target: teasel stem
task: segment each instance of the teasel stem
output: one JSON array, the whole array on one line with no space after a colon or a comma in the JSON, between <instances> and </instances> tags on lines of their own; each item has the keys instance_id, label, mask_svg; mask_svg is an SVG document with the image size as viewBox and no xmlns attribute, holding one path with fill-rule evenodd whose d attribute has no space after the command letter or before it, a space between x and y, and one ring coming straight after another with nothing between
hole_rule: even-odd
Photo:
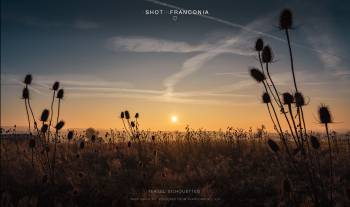
<instances>
[{"instance_id":1,"label":"teasel stem","mask_svg":"<svg viewBox=\"0 0 350 207\"><path fill-rule=\"evenodd\" d=\"M27 101L28 102L28 106L30 110L33 120L34 124L34 129L36 129L39 134L38 126L37 128L37 123L32 109L29 98Z\"/></svg>"},{"instance_id":2,"label":"teasel stem","mask_svg":"<svg viewBox=\"0 0 350 207\"><path fill-rule=\"evenodd\" d=\"M291 65L292 74L293 76L293 80L296 92L298 92L298 88L297 87L295 75L294 68L294 64L292 52L290 41L290 39L288 29L285 29L286 37L287 37L287 41L289 49L289 53Z\"/></svg>"},{"instance_id":3,"label":"teasel stem","mask_svg":"<svg viewBox=\"0 0 350 207\"><path fill-rule=\"evenodd\" d=\"M50 130L53 117L53 109L54 101L56 92L54 89L53 93L51 105L51 112L49 124L48 129L48 135L47 139L49 140Z\"/></svg>"},{"instance_id":4,"label":"teasel stem","mask_svg":"<svg viewBox=\"0 0 350 207\"><path fill-rule=\"evenodd\" d=\"M298 147L302 146L301 145L300 141L298 136L297 129L293 115L291 104L288 104L288 108L290 115L293 125L297 138L296 141L294 138L294 141L298 143L299 146Z\"/></svg>"},{"instance_id":5,"label":"teasel stem","mask_svg":"<svg viewBox=\"0 0 350 207\"><path fill-rule=\"evenodd\" d=\"M60 107L61 99L58 99L58 112L56 121L56 125L58 123L60 114Z\"/></svg>"},{"instance_id":6,"label":"teasel stem","mask_svg":"<svg viewBox=\"0 0 350 207\"><path fill-rule=\"evenodd\" d=\"M291 130L291 136L292 134L294 141L296 138L296 136L295 136L289 120L284 109L282 102L279 96L279 94L275 85L270 75L269 70L268 63L266 63L266 71L269 78L271 82L277 96L278 100L278 105L280 106L281 110L281 111L284 115L286 120L289 127L290 132ZM295 133L297 133L296 131ZM266 86L265 87L266 89Z\"/></svg>"},{"instance_id":7,"label":"teasel stem","mask_svg":"<svg viewBox=\"0 0 350 207\"><path fill-rule=\"evenodd\" d=\"M284 136L283 131L278 118L276 111L272 104L273 103L270 103L272 107L275 117L277 124L278 128L279 126L279 131L281 132L280 137L281 138L284 145L286 149L287 154L291 157L291 156L286 140ZM263 82L263 83L265 90L266 92L267 90L267 88L265 82Z\"/></svg>"},{"instance_id":8,"label":"teasel stem","mask_svg":"<svg viewBox=\"0 0 350 207\"><path fill-rule=\"evenodd\" d=\"M28 124L29 133L31 134L31 126L29 114L28 109L27 102L25 98L25 104L26 112L27 116Z\"/></svg>"},{"instance_id":9,"label":"teasel stem","mask_svg":"<svg viewBox=\"0 0 350 207\"><path fill-rule=\"evenodd\" d=\"M265 82L266 81L267 88L268 88L270 93L273 97L273 98L279 107L281 107L280 103L278 102L276 97L274 93L273 93L271 88L266 78ZM265 76L265 71L263 65L263 63L261 57L261 53L262 52L258 51L258 56L260 64L262 71L262 72ZM270 74L268 74L270 81L271 79L269 75ZM276 94L277 96L278 98L278 94ZM267 91L266 91L267 93L269 92Z\"/></svg>"},{"instance_id":10,"label":"teasel stem","mask_svg":"<svg viewBox=\"0 0 350 207\"><path fill-rule=\"evenodd\" d=\"M124 127L125 131L127 132L130 137L134 137L132 135L127 128L125 124L124 118L122 118L122 120Z\"/></svg>"},{"instance_id":11,"label":"teasel stem","mask_svg":"<svg viewBox=\"0 0 350 207\"><path fill-rule=\"evenodd\" d=\"M287 38L287 40L289 51L290 61L292 73L294 86L297 93L298 91L299 93L297 86L295 75L294 65L292 49L291 50L291 45L290 40L289 33L288 29L285 29L285 33ZM302 125L304 125L304 130L306 135L305 123L304 119L302 124L301 120L300 122L299 120L299 128L301 132L301 137L303 143L302 129ZM301 116L304 117L303 113L302 106L301 106L297 108L300 108L301 110ZM305 118L301 118L303 119Z\"/></svg>"},{"instance_id":12,"label":"teasel stem","mask_svg":"<svg viewBox=\"0 0 350 207\"><path fill-rule=\"evenodd\" d=\"M330 194L331 206L333 202L333 169L332 152L331 141L329 136L328 123L325 123L325 127L327 136L329 151L330 167L330 178L331 180L330 189L331 187L330 192L331 190Z\"/></svg>"}]
</instances>

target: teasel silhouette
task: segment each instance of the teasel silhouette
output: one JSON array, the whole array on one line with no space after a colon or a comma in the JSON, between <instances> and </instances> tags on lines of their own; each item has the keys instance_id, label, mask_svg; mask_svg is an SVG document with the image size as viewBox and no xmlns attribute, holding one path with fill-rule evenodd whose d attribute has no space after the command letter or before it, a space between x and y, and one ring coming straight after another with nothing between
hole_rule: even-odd
<instances>
[{"instance_id":1,"label":"teasel silhouette","mask_svg":"<svg viewBox=\"0 0 350 207\"><path fill-rule=\"evenodd\" d=\"M327 106L322 104L321 105L319 108L319 119L321 124L324 124L326 132L328 145L329 151L330 169L330 174L331 184L330 188L331 188L330 196L331 204L333 201L333 164L332 149L331 142L329 134L329 130L328 125L333 122L331 114Z\"/></svg>"},{"instance_id":2,"label":"teasel silhouette","mask_svg":"<svg viewBox=\"0 0 350 207\"><path fill-rule=\"evenodd\" d=\"M29 113L28 108L27 99L29 99L29 90L26 86L22 91L22 99L24 99L26 112L27 116L28 126L28 130L31 135L31 125Z\"/></svg>"},{"instance_id":3,"label":"teasel silhouette","mask_svg":"<svg viewBox=\"0 0 350 207\"><path fill-rule=\"evenodd\" d=\"M287 143L287 141L283 133L283 131L275 109L273 104L272 103L270 97L269 99L269 103L266 103L270 116L271 119L274 124L274 126L279 135L288 155L291 156ZM264 95L263 96L263 100L265 96L266 99L268 94L269 96L268 91L267 85L265 82L266 78L263 72L262 73L259 69L253 68L250 69L250 74L258 83L262 83L264 87L266 95ZM268 104L270 104L271 107L275 117L276 122L275 124L274 120L272 117L270 109ZM270 57L266 57L265 56L264 61L271 61L271 59L267 59ZM265 103L264 100L262 101Z\"/></svg>"},{"instance_id":4,"label":"teasel silhouette","mask_svg":"<svg viewBox=\"0 0 350 207\"><path fill-rule=\"evenodd\" d=\"M56 124L55 129L54 143L52 159L51 163L51 184L54 185L55 185L55 176L56 160L57 144L58 134L61 129L62 131L62 129L65 124L65 122L64 121L60 121Z\"/></svg>"},{"instance_id":5,"label":"teasel silhouette","mask_svg":"<svg viewBox=\"0 0 350 207\"><path fill-rule=\"evenodd\" d=\"M258 57L262 73L266 76L264 69L263 63L262 60L262 54L264 47L264 43L263 39L259 38L258 38L255 43L255 50L258 54ZM276 102L277 102L277 100L272 90L268 81L266 79L266 85L270 93L273 97Z\"/></svg>"},{"instance_id":6,"label":"teasel silhouette","mask_svg":"<svg viewBox=\"0 0 350 207\"><path fill-rule=\"evenodd\" d=\"M120 117L122 120L123 125L126 132L131 138L132 136L132 134L126 126L124 118L125 120L127 117L130 118L129 116L129 112L127 111L122 111Z\"/></svg>"},{"instance_id":7,"label":"teasel silhouette","mask_svg":"<svg viewBox=\"0 0 350 207\"><path fill-rule=\"evenodd\" d=\"M257 69L254 70L254 73L251 68L251 74L256 81L264 83L263 84L265 89L266 94L270 91L275 101L275 102L280 108L281 113L284 115L290 131L292 135L294 140L296 140L292 127L286 113L284 109L283 104L280 98L279 93L272 78L271 77L269 70L269 64L273 62L273 53L269 45L264 46L264 47L262 51L261 58L259 58L259 61L263 70L263 63L265 63L265 67L267 76L270 82L272 87L274 90L271 89L268 82L266 80L266 76L263 81L261 78L257 77L264 73L260 72L260 75L257 71ZM271 103L271 108L273 109L276 121L276 123L279 128L280 133L278 134L280 135L285 147L288 154L290 154L289 151L286 139L283 133L284 133L282 128L277 114L272 102Z\"/></svg>"},{"instance_id":8,"label":"teasel silhouette","mask_svg":"<svg viewBox=\"0 0 350 207\"><path fill-rule=\"evenodd\" d=\"M48 109L44 109L42 112L40 119L41 123L42 121L42 126L40 131L43 137L42 138L45 144L47 144L47 140L45 135L48 130L48 125L46 123L48 120L50 112Z\"/></svg>"},{"instance_id":9,"label":"teasel silhouette","mask_svg":"<svg viewBox=\"0 0 350 207\"><path fill-rule=\"evenodd\" d=\"M72 140L74 136L74 131L70 130L67 135L67 137L68 141Z\"/></svg>"},{"instance_id":10,"label":"teasel silhouette","mask_svg":"<svg viewBox=\"0 0 350 207\"><path fill-rule=\"evenodd\" d=\"M53 117L53 111L54 103L56 92L59 88L59 84L60 85L58 81L54 82L54 83L51 89L53 92L53 94L51 104L51 113L52 111L50 118L49 124L48 127L49 125L48 136L49 136L51 126Z\"/></svg>"},{"instance_id":11,"label":"teasel silhouette","mask_svg":"<svg viewBox=\"0 0 350 207\"><path fill-rule=\"evenodd\" d=\"M58 101L58 107L56 123L58 123L59 118L60 114L61 100L63 99L64 95L64 91L63 89L59 89L57 93L56 99L57 97Z\"/></svg>"},{"instance_id":12,"label":"teasel silhouette","mask_svg":"<svg viewBox=\"0 0 350 207\"><path fill-rule=\"evenodd\" d=\"M34 125L34 129L38 131L37 124L34 114L33 110L32 109L29 97L29 84L30 86L32 83L32 79L33 79L31 74L27 74L25 77L24 81L22 82L25 84L25 88L27 88L28 90L28 98L24 100L27 101L28 107L31 113Z\"/></svg>"},{"instance_id":13,"label":"teasel silhouette","mask_svg":"<svg viewBox=\"0 0 350 207\"><path fill-rule=\"evenodd\" d=\"M293 56L290 39L289 30L291 30L293 26L293 15L291 10L289 9L284 9L281 13L280 15L279 24L280 29L284 31L286 36L288 45L290 61L291 68L293 79L294 86L296 94L297 93L299 93L296 80L294 64ZM297 107L297 114L299 118L299 126L301 143L303 144L304 140L303 136L307 137L306 125L305 123L303 110L303 106L301 105ZM304 135L303 132L303 127L304 129Z\"/></svg>"},{"instance_id":14,"label":"teasel silhouette","mask_svg":"<svg viewBox=\"0 0 350 207\"><path fill-rule=\"evenodd\" d=\"M295 136L292 136L295 142L299 149L301 149L302 145L301 147L300 139L298 135L298 132L296 124L294 118L292 109L292 105L295 101L294 100L294 96L287 92L286 92L282 94L283 98L283 104L286 105L287 105L290 116L293 124Z\"/></svg>"}]
</instances>

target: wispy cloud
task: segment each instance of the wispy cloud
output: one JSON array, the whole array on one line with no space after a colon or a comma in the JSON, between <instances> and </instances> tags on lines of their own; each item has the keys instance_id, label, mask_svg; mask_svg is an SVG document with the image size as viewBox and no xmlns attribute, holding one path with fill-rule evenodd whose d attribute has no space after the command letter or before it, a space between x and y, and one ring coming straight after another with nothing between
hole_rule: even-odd
<instances>
[{"instance_id":1,"label":"wispy cloud","mask_svg":"<svg viewBox=\"0 0 350 207\"><path fill-rule=\"evenodd\" d=\"M111 38L108 42L109 42L108 46L117 51L143 52L162 52L181 53L200 52L205 51L213 47L212 45L204 43L195 45L184 42L159 39L144 37L124 37L119 36Z\"/></svg>"},{"instance_id":2,"label":"wispy cloud","mask_svg":"<svg viewBox=\"0 0 350 207\"><path fill-rule=\"evenodd\" d=\"M253 37L251 33L246 30L241 30L238 34L223 41L218 42L215 46L208 50L192 57L186 60L183 64L181 69L177 72L168 77L164 80L164 84L167 93L164 95L170 95L174 92L174 88L179 81L191 74L199 70L208 62L214 58L220 55L228 52L239 55L250 56L254 54L252 50L249 49L250 42ZM269 18L263 19L254 21L247 26L250 28L261 28L262 31L264 29L260 27L265 23L263 22L269 21ZM267 27L264 28L267 29Z\"/></svg>"}]
</instances>

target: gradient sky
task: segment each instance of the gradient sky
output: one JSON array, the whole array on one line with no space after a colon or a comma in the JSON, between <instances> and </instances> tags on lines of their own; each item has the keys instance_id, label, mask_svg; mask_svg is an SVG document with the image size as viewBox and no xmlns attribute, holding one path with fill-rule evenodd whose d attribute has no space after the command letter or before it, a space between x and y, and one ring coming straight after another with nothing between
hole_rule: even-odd
<instances>
[{"instance_id":1,"label":"gradient sky","mask_svg":"<svg viewBox=\"0 0 350 207\"><path fill-rule=\"evenodd\" d=\"M281 92L293 92L287 44L284 40L284 35L278 28L278 14L284 8L290 8L294 13L294 29L291 33L295 62L297 81L300 88L309 101L309 105L305 109L309 129L318 130L321 126L318 121L317 108L322 103L329 105L336 122L330 127L337 130L350 129L350 29L349 25L350 13L350 3L346 1L291 1L279 0L269 1L195 0L149 1L137 0L119 1L75 0L45 1L8 0L1 2L1 126L26 125L25 107L21 99L22 81L26 73L30 73L34 76L31 97L34 109L38 118L43 108L49 108L51 93L49 89L55 80L59 80L66 93L62 108L62 116L68 127L122 128L119 112L126 109L141 113L141 128L157 130L182 130L188 124L193 128L217 129L229 126L246 128L251 126L255 128L264 123L272 131L272 126L265 107L261 102L262 88L250 78L248 68L258 65L253 48L256 38L261 37L273 48L275 60L270 70ZM178 15L176 22L171 15L145 15L145 9L170 9L171 5L188 9L205 9L209 11L209 18L192 15ZM169 119L173 115L178 115L178 123L172 124Z\"/></svg>"}]
</instances>

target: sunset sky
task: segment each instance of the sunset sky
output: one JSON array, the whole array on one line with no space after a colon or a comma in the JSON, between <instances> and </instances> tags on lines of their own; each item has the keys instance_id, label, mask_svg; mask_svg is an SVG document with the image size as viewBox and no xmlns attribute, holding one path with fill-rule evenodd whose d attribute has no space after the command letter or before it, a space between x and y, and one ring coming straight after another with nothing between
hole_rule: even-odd
<instances>
[{"instance_id":1,"label":"sunset sky","mask_svg":"<svg viewBox=\"0 0 350 207\"><path fill-rule=\"evenodd\" d=\"M256 39L260 37L273 48L275 61L271 66L270 71L281 92L293 92L288 49L283 32L278 29L278 15L283 8L290 8L294 13L294 28L291 32L292 47L294 53L297 81L309 104L305 107L306 119L309 129L316 130L322 129L318 119L318 106L322 103L329 106L335 120L330 128L341 131L350 129L350 25L350 3L346 1L292 1L278 0L252 1L166 0L158 1L148 0L74 1L70 0L46 1L6 0L1 2L1 126L26 126L26 116L24 103L21 97L24 76L28 73L33 74L33 85L31 89L31 101L38 118L43 109L50 107L52 83L57 80L66 91L62 107L62 117L69 128L123 128L119 117L120 111L128 109L131 113L140 112L141 128L156 130L183 130L187 124L196 129L201 128L212 130L225 129L229 126L246 128L251 127L255 128L263 124L272 132L272 125L265 107L261 102L262 87L249 76L249 68L259 66L253 47ZM208 10L209 16L183 15L146 15L145 10L168 10L177 8Z\"/></svg>"}]
</instances>

